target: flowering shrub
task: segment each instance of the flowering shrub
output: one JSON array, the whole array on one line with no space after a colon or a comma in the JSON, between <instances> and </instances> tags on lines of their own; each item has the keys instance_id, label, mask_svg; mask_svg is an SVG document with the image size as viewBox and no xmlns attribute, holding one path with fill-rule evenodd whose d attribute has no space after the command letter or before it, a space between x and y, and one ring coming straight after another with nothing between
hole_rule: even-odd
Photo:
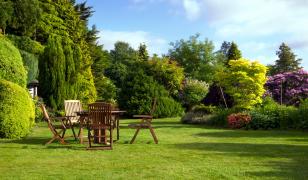
<instances>
[{"instance_id":1,"label":"flowering shrub","mask_svg":"<svg viewBox=\"0 0 308 180\"><path fill-rule=\"evenodd\" d=\"M243 113L233 113L235 114L230 114L227 118L229 127L231 128L238 129L236 128L241 128L246 126L250 123L251 119L251 116L247 114Z\"/></svg>"},{"instance_id":2,"label":"flowering shrub","mask_svg":"<svg viewBox=\"0 0 308 180\"><path fill-rule=\"evenodd\" d=\"M287 105L298 105L300 101L300 99L303 99L308 98L308 72L302 69L301 70L293 72L288 72L279 74L269 77L266 86L268 90L267 94L269 94L275 101L280 102Z\"/></svg>"},{"instance_id":3,"label":"flowering shrub","mask_svg":"<svg viewBox=\"0 0 308 180\"><path fill-rule=\"evenodd\" d=\"M180 98L182 101L184 106L188 108L189 109L193 106L199 103L205 97L208 92L209 85L205 82L200 80L192 79L186 79L184 85L182 92L180 94Z\"/></svg>"}]
</instances>

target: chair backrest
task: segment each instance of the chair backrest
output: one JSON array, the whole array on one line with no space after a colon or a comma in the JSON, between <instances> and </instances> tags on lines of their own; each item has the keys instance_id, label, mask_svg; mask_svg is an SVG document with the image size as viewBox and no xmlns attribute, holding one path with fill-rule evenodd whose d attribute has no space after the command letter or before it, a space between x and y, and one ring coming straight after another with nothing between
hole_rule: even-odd
<instances>
[{"instance_id":1,"label":"chair backrest","mask_svg":"<svg viewBox=\"0 0 308 180\"><path fill-rule=\"evenodd\" d=\"M150 114L152 117L156 109L157 103L157 99L155 98L153 98L151 112L150 110Z\"/></svg>"},{"instance_id":2,"label":"chair backrest","mask_svg":"<svg viewBox=\"0 0 308 180\"><path fill-rule=\"evenodd\" d=\"M92 125L107 125L112 126L112 121L111 114L112 108L111 104L102 102L94 102L96 103L89 104L89 114L88 118Z\"/></svg>"},{"instance_id":3,"label":"chair backrest","mask_svg":"<svg viewBox=\"0 0 308 180\"><path fill-rule=\"evenodd\" d=\"M66 116L75 116L70 118L70 119L72 123L76 123L78 121L79 117L80 116L77 116L76 112L78 112L82 111L82 106L80 101L78 100L65 100L64 103L65 108L65 112Z\"/></svg>"},{"instance_id":4,"label":"chair backrest","mask_svg":"<svg viewBox=\"0 0 308 180\"><path fill-rule=\"evenodd\" d=\"M57 134L54 127L53 126L53 125L49 116L47 112L46 108L44 104L41 104L40 106L43 113L44 118L48 124L49 129L51 130L53 134Z\"/></svg>"}]
</instances>

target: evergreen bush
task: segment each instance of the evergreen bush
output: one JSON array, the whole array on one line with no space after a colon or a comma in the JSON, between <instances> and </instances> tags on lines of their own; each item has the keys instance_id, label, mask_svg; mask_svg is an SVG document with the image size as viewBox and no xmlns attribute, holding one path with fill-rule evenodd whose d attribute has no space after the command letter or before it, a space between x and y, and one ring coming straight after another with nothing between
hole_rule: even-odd
<instances>
[{"instance_id":1,"label":"evergreen bush","mask_svg":"<svg viewBox=\"0 0 308 180\"><path fill-rule=\"evenodd\" d=\"M26 87L27 73L23 65L23 62L20 54L17 48L8 40L2 36L0 36L0 79L4 79L15 83L21 86L22 87Z\"/></svg>"},{"instance_id":2,"label":"evergreen bush","mask_svg":"<svg viewBox=\"0 0 308 180\"><path fill-rule=\"evenodd\" d=\"M25 136L29 133L32 126L33 126L35 117L34 106L33 102L29 94L25 89L14 83L4 80L0 80L0 138L20 138Z\"/></svg>"}]
</instances>

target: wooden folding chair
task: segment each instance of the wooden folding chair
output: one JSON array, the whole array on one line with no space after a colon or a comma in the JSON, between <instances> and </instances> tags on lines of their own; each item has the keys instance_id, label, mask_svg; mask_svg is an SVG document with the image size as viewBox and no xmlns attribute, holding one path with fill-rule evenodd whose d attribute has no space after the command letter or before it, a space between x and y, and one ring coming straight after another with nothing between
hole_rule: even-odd
<instances>
[{"instance_id":1,"label":"wooden folding chair","mask_svg":"<svg viewBox=\"0 0 308 180\"><path fill-rule=\"evenodd\" d=\"M44 104L40 104L42 105L40 106L43 113L44 118L48 124L48 126L53 135L52 139L48 141L45 145L52 143L54 140L58 140L61 144L67 144L64 140L65 133L68 127L68 124L63 121L65 121L68 119L65 117L59 117L53 118L51 119L48 114L46 108ZM56 120L60 121L60 125L57 125L53 124L52 120Z\"/></svg>"},{"instance_id":2,"label":"wooden folding chair","mask_svg":"<svg viewBox=\"0 0 308 180\"><path fill-rule=\"evenodd\" d=\"M149 115L133 115L134 118L140 118L142 122L134 124L129 124L128 127L131 128L136 129L135 133L130 143L131 145L135 140L135 139L138 134L141 128L142 129L149 129L151 134L153 138L155 143L157 144L158 142L158 140L156 136L153 128L151 123L153 119L153 115L156 108L156 98L154 98L152 104L152 108Z\"/></svg>"},{"instance_id":3,"label":"wooden folding chair","mask_svg":"<svg viewBox=\"0 0 308 180\"><path fill-rule=\"evenodd\" d=\"M72 128L71 128L74 135L76 138L75 132L73 127L79 126L79 121L80 117L78 116L76 112L81 112L82 110L82 105L80 101L78 100L65 100L64 103L66 117L69 119L70 124ZM80 133L80 129L78 135L78 137Z\"/></svg>"},{"instance_id":4,"label":"wooden folding chair","mask_svg":"<svg viewBox=\"0 0 308 180\"><path fill-rule=\"evenodd\" d=\"M112 134L113 128L113 123L111 115L112 115L112 108L111 104L101 102L97 102L89 105L88 127L88 140L89 144L87 149L90 150L96 150L100 149L104 150L106 149L111 150L113 145L113 138ZM109 135L105 132L109 130Z\"/></svg>"}]
</instances>

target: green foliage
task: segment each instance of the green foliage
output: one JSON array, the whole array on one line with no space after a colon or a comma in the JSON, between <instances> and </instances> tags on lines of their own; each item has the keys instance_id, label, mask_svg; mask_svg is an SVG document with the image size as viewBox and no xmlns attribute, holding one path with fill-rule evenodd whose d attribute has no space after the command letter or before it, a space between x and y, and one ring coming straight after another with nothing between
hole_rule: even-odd
<instances>
[{"instance_id":1,"label":"green foliage","mask_svg":"<svg viewBox=\"0 0 308 180\"><path fill-rule=\"evenodd\" d=\"M182 89L182 83L185 77L184 74L183 68L179 67L176 62L169 59L165 57L165 58L154 57L147 63L147 67L146 71L149 76L153 76L155 80L159 82L161 84L173 95L177 95L178 91Z\"/></svg>"},{"instance_id":2,"label":"green foliage","mask_svg":"<svg viewBox=\"0 0 308 180\"><path fill-rule=\"evenodd\" d=\"M11 82L4 80L0 80L0 138L20 138L26 136L29 132L34 123L35 114L34 109L34 105L30 97L28 92L23 88Z\"/></svg>"},{"instance_id":3,"label":"green foliage","mask_svg":"<svg viewBox=\"0 0 308 180\"><path fill-rule=\"evenodd\" d=\"M165 90L163 86L158 84L152 77L146 75L140 68L139 70L134 72L130 72L127 77L124 85L120 92L119 97L119 106L124 109L128 110L128 115L141 114L149 114L151 109L153 98L157 98L158 102L157 111L154 115L161 116L167 116L172 115L170 116L178 115L182 113L182 109L180 108L179 103L174 102L174 100L170 98L167 90ZM167 108L165 107L170 106Z\"/></svg>"},{"instance_id":4,"label":"green foliage","mask_svg":"<svg viewBox=\"0 0 308 180\"><path fill-rule=\"evenodd\" d=\"M208 106L205 105L201 104L199 104L201 105L197 105L193 106L193 107L191 111L196 113L197 112L202 112L208 114L212 114L216 112L217 111L217 107L215 106L210 106L212 105Z\"/></svg>"},{"instance_id":5,"label":"green foliage","mask_svg":"<svg viewBox=\"0 0 308 180\"><path fill-rule=\"evenodd\" d=\"M21 56L17 48L13 46L13 45L10 41L5 38L1 36L0 37L0 79L4 79L15 83L23 87L26 87L27 72L23 66L23 64Z\"/></svg>"},{"instance_id":6,"label":"green foliage","mask_svg":"<svg viewBox=\"0 0 308 180\"><path fill-rule=\"evenodd\" d=\"M200 41L198 40L199 36L198 34L194 36L191 36L189 40L181 40L171 44L172 48L169 51L169 55L171 59L177 61L184 69L186 77L189 77L207 82L211 82L215 71L215 67L216 61L215 56L213 52L214 48L213 42L208 40Z\"/></svg>"},{"instance_id":7,"label":"green foliage","mask_svg":"<svg viewBox=\"0 0 308 180\"><path fill-rule=\"evenodd\" d=\"M66 63L65 60L65 56L62 47L62 41L61 37L57 36L51 36L49 39L44 52L40 58L39 65L40 70L39 75L39 81L40 83L39 90L41 97L45 98L45 101L47 104L55 109L57 109L61 107L64 101L66 96L65 79L65 67Z\"/></svg>"},{"instance_id":8,"label":"green foliage","mask_svg":"<svg viewBox=\"0 0 308 180\"><path fill-rule=\"evenodd\" d=\"M294 129L300 128L301 129L307 129L307 120L308 122L307 113L307 99L306 101L302 101L301 105L297 108L290 106L280 105L270 98L265 98L264 101L261 106L256 108L250 112L250 113L252 117L252 121L248 128L257 129L272 129L276 128L287 129L291 128Z\"/></svg>"},{"instance_id":9,"label":"green foliage","mask_svg":"<svg viewBox=\"0 0 308 180\"><path fill-rule=\"evenodd\" d=\"M114 50L112 50L110 51L111 61L113 63L122 63L128 66L133 66L138 60L138 52L136 51L127 43L119 41L120 42L116 42L114 46Z\"/></svg>"},{"instance_id":10,"label":"green foliage","mask_svg":"<svg viewBox=\"0 0 308 180\"><path fill-rule=\"evenodd\" d=\"M138 59L141 61L147 61L149 60L149 56L146 45L144 44L140 44L138 51Z\"/></svg>"},{"instance_id":11,"label":"green foliage","mask_svg":"<svg viewBox=\"0 0 308 180\"><path fill-rule=\"evenodd\" d=\"M31 54L25 51L21 50L20 49L20 54L21 54L24 66L28 73L27 82L28 83L38 78L38 57L33 54Z\"/></svg>"},{"instance_id":12,"label":"green foliage","mask_svg":"<svg viewBox=\"0 0 308 180\"><path fill-rule=\"evenodd\" d=\"M1 0L0 1L0 27L3 31L4 35L5 33L6 28L11 21L13 13L13 3L11 1Z\"/></svg>"},{"instance_id":13,"label":"green foliage","mask_svg":"<svg viewBox=\"0 0 308 180\"><path fill-rule=\"evenodd\" d=\"M240 59L238 60L230 60L229 65L231 66L224 70L217 73L216 77L219 83L219 85L225 88L225 92L229 94L234 100L235 108L240 109L251 109L254 105L262 103L262 98L261 98L265 91L264 87L263 87L266 81L266 67L258 62L251 62L245 59Z\"/></svg>"},{"instance_id":14,"label":"green foliage","mask_svg":"<svg viewBox=\"0 0 308 180\"><path fill-rule=\"evenodd\" d=\"M189 109L193 106L200 103L201 100L205 97L208 92L209 85L203 81L201 81L194 79L186 79L181 95L181 99L185 107L186 107Z\"/></svg>"},{"instance_id":15,"label":"green foliage","mask_svg":"<svg viewBox=\"0 0 308 180\"><path fill-rule=\"evenodd\" d=\"M271 67L270 70L272 70L268 73L271 75L273 75L286 72L295 71L300 69L300 63L301 59L296 59L296 55L292 52L291 48L284 43L282 43L279 48L279 49L276 53L276 54L279 58L280 59L276 60L275 65L269 66Z\"/></svg>"},{"instance_id":16,"label":"green foliage","mask_svg":"<svg viewBox=\"0 0 308 180\"><path fill-rule=\"evenodd\" d=\"M229 60L237 60L241 58L242 58L241 52L238 48L237 44L233 42L232 41L230 48L228 49L227 56L227 61L228 59L227 65L229 62Z\"/></svg>"},{"instance_id":17,"label":"green foliage","mask_svg":"<svg viewBox=\"0 0 308 180\"><path fill-rule=\"evenodd\" d=\"M7 35L7 36L12 42L19 50L22 50L27 52L38 56L43 53L45 47L38 42L33 40L29 37L25 36Z\"/></svg>"},{"instance_id":18,"label":"green foliage","mask_svg":"<svg viewBox=\"0 0 308 180\"><path fill-rule=\"evenodd\" d=\"M80 61L78 61L81 56L79 48L74 45L68 38L62 38L56 35L50 37L47 44L44 52L40 58L39 65L40 69L39 76L39 80L40 84L39 89L40 95L45 99L46 103L55 109L62 108L64 99L76 99L79 91L80 85L81 87L84 85L82 81L83 79L80 80L79 78L84 77L79 74L79 65ZM89 81L86 81L87 84Z\"/></svg>"},{"instance_id":19,"label":"green foliage","mask_svg":"<svg viewBox=\"0 0 308 180\"><path fill-rule=\"evenodd\" d=\"M14 2L13 7L14 7L14 11L12 21L10 24L8 33L20 35L33 36L31 35L35 34L38 23L40 21L41 15L41 9L39 4L39 0L18 0L16 1L12 1Z\"/></svg>"},{"instance_id":20,"label":"green foliage","mask_svg":"<svg viewBox=\"0 0 308 180\"><path fill-rule=\"evenodd\" d=\"M268 115L261 113L257 111L252 111L248 113L250 114L252 121L248 124L247 129L252 129L256 130L259 129L263 129L267 130L268 129L272 129L277 128L278 124L273 118Z\"/></svg>"},{"instance_id":21,"label":"green foliage","mask_svg":"<svg viewBox=\"0 0 308 180\"><path fill-rule=\"evenodd\" d=\"M110 79L106 77L102 76L102 77L95 78L95 84L97 92L97 97L99 100L103 100L107 102L114 102L116 98L117 89L116 87Z\"/></svg>"},{"instance_id":22,"label":"green foliage","mask_svg":"<svg viewBox=\"0 0 308 180\"><path fill-rule=\"evenodd\" d=\"M173 117L182 116L184 112L184 111L180 103L175 101L175 100L169 97L161 97L157 98L157 106L155 111L153 115L155 117L163 118L164 117Z\"/></svg>"}]
</instances>

